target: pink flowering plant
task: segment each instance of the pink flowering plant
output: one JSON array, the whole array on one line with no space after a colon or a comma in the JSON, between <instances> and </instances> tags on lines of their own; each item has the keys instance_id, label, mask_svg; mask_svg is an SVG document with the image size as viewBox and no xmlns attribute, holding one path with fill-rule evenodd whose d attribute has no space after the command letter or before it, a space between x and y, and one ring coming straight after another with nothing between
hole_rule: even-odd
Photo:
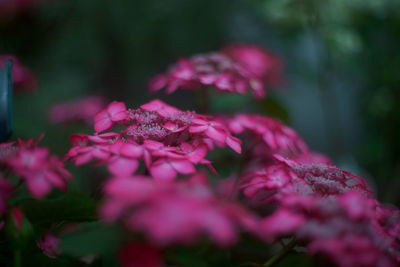
<instances>
[{"instance_id":1,"label":"pink flowering plant","mask_svg":"<svg viewBox=\"0 0 400 267\"><path fill-rule=\"evenodd\" d=\"M39 266L78 266L82 265L138 267L192 266L276 266L283 260L300 259L316 266L362 267L394 267L400 265L400 212L397 208L380 203L374 196L373 190L363 178L336 167L330 158L311 149L296 131L277 119L256 113L214 114L202 106L203 112L181 109L156 98L135 108L122 101L115 101L105 104L103 98L89 97L77 101L58 104L51 109L49 115L54 124L82 120L88 122L85 133L75 133L70 136L71 147L61 159L33 139L0 143L0 200L1 234L9 245L2 246L5 263L20 267L29 265L26 255L38 261ZM166 88L168 94L180 89L203 91L206 98L212 89L237 94L250 94L257 99L265 98L267 89L283 83L282 64L277 56L255 45L233 44L218 51L180 59L164 73L155 76L149 83L150 93ZM65 164L73 171L86 168L99 170L78 178L92 181L92 187L89 191L79 190ZM68 183L72 189L67 192Z\"/></svg>"}]
</instances>

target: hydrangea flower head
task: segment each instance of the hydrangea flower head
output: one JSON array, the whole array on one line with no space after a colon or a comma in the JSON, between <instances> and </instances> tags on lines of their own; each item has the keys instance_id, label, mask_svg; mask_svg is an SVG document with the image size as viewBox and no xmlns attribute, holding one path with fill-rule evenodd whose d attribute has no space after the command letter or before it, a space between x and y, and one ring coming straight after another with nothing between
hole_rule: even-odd
<instances>
[{"instance_id":1,"label":"hydrangea flower head","mask_svg":"<svg viewBox=\"0 0 400 267\"><path fill-rule=\"evenodd\" d=\"M264 87L268 84L276 84L281 78L281 63L278 58L260 47L251 45L231 45L220 51L195 55L189 58L182 58L175 63L165 74L160 74L156 76L150 81L149 86L150 91L157 91L165 87L168 94L180 89L200 89L205 86L213 86L219 90L243 94L247 91L251 91L256 98L263 98L265 95Z\"/></svg>"},{"instance_id":2,"label":"hydrangea flower head","mask_svg":"<svg viewBox=\"0 0 400 267\"><path fill-rule=\"evenodd\" d=\"M255 223L252 216L240 206L232 202L221 200L213 193L205 180L196 175L191 178L173 183L160 183L146 177L135 177L113 178L105 186L106 201L101 208L101 217L108 222L120 221L132 232L143 232L150 240L159 245L180 244L189 244L198 240L201 236L206 235L218 244L224 246L233 244L237 240L238 230L250 227Z\"/></svg>"},{"instance_id":3,"label":"hydrangea flower head","mask_svg":"<svg viewBox=\"0 0 400 267\"><path fill-rule=\"evenodd\" d=\"M180 110L159 100L154 100L136 109L127 109L123 102L113 102L105 109L99 112L94 118L94 126L96 134L91 136L82 134L70 136L73 146L67 154L67 157L74 161L78 166L95 159L102 163L106 164L112 174L118 176L130 176L138 169L140 161L144 162L145 167L152 176L159 180L174 180L178 174L193 174L196 170L194 166L198 164L204 164L210 166L210 161L205 159L207 152L215 146L228 146L237 153L241 152L240 140L231 135L230 131L222 124L213 119L213 117L201 115L194 112ZM122 126L122 130L118 132L104 132L117 125Z\"/></svg>"},{"instance_id":4,"label":"hydrangea flower head","mask_svg":"<svg viewBox=\"0 0 400 267\"><path fill-rule=\"evenodd\" d=\"M262 47L257 45L247 44L232 44L227 46L222 49L222 53L228 56L238 62L248 71L249 71L249 75L256 77L270 84L277 85L281 84L283 80L282 73L282 63L279 57L274 54L267 51Z\"/></svg>"},{"instance_id":5,"label":"hydrangea flower head","mask_svg":"<svg viewBox=\"0 0 400 267\"><path fill-rule=\"evenodd\" d=\"M52 187L56 187L63 191L67 190L67 179L71 179L71 174L65 169L62 161L55 156L50 154L48 148L37 146L37 140L31 139L26 141L19 139L17 143L13 142L5 143L0 146L3 151L0 160L0 165L5 169L13 173L23 180L31 194L37 198L42 198L51 192Z\"/></svg>"},{"instance_id":6,"label":"hydrangea flower head","mask_svg":"<svg viewBox=\"0 0 400 267\"><path fill-rule=\"evenodd\" d=\"M306 253L322 255L334 262L339 267L389 266L397 266L396 259L399 255L398 246L399 236L387 234L393 226L386 225L387 219L383 221L378 211L384 207L375 200L354 191L350 191L336 196L324 197L316 195L304 195L294 194L282 199L275 212L261 221L259 234L264 238L270 241L274 239L290 235L297 239L301 245L306 246ZM398 224L399 220L395 212L391 212L388 216Z\"/></svg>"}]
</instances>

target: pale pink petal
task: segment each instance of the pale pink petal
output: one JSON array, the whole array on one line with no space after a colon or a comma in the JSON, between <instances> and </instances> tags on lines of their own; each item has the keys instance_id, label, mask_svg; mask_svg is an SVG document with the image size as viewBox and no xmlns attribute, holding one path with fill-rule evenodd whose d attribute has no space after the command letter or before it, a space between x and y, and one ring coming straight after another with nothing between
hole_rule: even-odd
<instances>
[{"instance_id":1,"label":"pale pink petal","mask_svg":"<svg viewBox=\"0 0 400 267\"><path fill-rule=\"evenodd\" d=\"M127 157L138 158L140 158L143 154L143 147L139 145L126 143L122 146L120 151L121 155L123 155Z\"/></svg>"},{"instance_id":2,"label":"pale pink petal","mask_svg":"<svg viewBox=\"0 0 400 267\"><path fill-rule=\"evenodd\" d=\"M139 165L138 161L133 159L130 159L122 157L117 157L115 158L110 160L110 161L107 166L109 171L114 175L117 176L129 176L133 174L137 169Z\"/></svg>"},{"instance_id":3,"label":"pale pink petal","mask_svg":"<svg viewBox=\"0 0 400 267\"><path fill-rule=\"evenodd\" d=\"M32 194L33 195L38 198L42 198L47 195L50 191L51 187L50 183L46 180L43 173L38 173L28 176L26 179L27 186L29 190Z\"/></svg>"},{"instance_id":4,"label":"pale pink petal","mask_svg":"<svg viewBox=\"0 0 400 267\"><path fill-rule=\"evenodd\" d=\"M224 143L227 135L226 132L221 129L218 129L213 127L209 127L205 132L206 135L210 138L218 142L223 143Z\"/></svg>"},{"instance_id":5,"label":"pale pink petal","mask_svg":"<svg viewBox=\"0 0 400 267\"><path fill-rule=\"evenodd\" d=\"M206 131L209 127L208 125L202 125L200 126L193 126L189 127L189 132L192 133L197 133Z\"/></svg>"},{"instance_id":6,"label":"pale pink petal","mask_svg":"<svg viewBox=\"0 0 400 267\"><path fill-rule=\"evenodd\" d=\"M151 165L150 170L151 175L156 179L159 180L169 181L175 179L177 174L174 168L167 161L163 159L159 159Z\"/></svg>"},{"instance_id":7,"label":"pale pink petal","mask_svg":"<svg viewBox=\"0 0 400 267\"><path fill-rule=\"evenodd\" d=\"M94 126L95 132L101 132L110 129L113 125L113 123L109 115L106 111L103 111L99 113L94 117Z\"/></svg>"},{"instance_id":8,"label":"pale pink petal","mask_svg":"<svg viewBox=\"0 0 400 267\"><path fill-rule=\"evenodd\" d=\"M241 141L239 139L232 136L227 136L226 140L226 144L236 152L239 154L241 154Z\"/></svg>"},{"instance_id":9,"label":"pale pink petal","mask_svg":"<svg viewBox=\"0 0 400 267\"><path fill-rule=\"evenodd\" d=\"M187 160L170 160L169 162L174 169L178 172L183 174L187 174L194 173L196 170L191 162Z\"/></svg>"},{"instance_id":10,"label":"pale pink petal","mask_svg":"<svg viewBox=\"0 0 400 267\"><path fill-rule=\"evenodd\" d=\"M108 106L107 110L111 118L111 120L115 122L123 120L127 118L126 108L125 103L121 102L114 101Z\"/></svg>"}]
</instances>

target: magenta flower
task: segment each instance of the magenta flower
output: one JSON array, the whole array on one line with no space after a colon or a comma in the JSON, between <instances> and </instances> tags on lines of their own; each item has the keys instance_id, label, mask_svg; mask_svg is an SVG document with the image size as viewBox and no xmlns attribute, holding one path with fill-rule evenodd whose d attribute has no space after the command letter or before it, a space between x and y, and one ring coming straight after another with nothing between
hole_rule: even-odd
<instances>
[{"instance_id":1,"label":"magenta flower","mask_svg":"<svg viewBox=\"0 0 400 267\"><path fill-rule=\"evenodd\" d=\"M0 55L0 67L3 67L7 60L12 60L13 64L12 73L14 90L19 91L31 91L37 88L37 83L36 78L31 70L24 66L21 62L16 56L12 55ZM2 5L6 5L1 0L0 5L0 14L1 16ZM6 0L5 3L10 2L10 3L15 1Z\"/></svg>"},{"instance_id":2,"label":"magenta flower","mask_svg":"<svg viewBox=\"0 0 400 267\"><path fill-rule=\"evenodd\" d=\"M78 121L83 121L88 123L92 123L92 119L94 115L95 115L105 107L105 102L103 98L96 96L89 96L80 99L59 103L52 106L49 111L49 118L51 122L56 124L65 123L72 123Z\"/></svg>"},{"instance_id":3,"label":"magenta flower","mask_svg":"<svg viewBox=\"0 0 400 267\"><path fill-rule=\"evenodd\" d=\"M276 85L280 85L283 81L282 72L282 63L279 57L267 51L262 47L256 45L246 44L232 44L227 46L222 50L224 54L234 59L235 61L240 63L249 73L248 75L250 75L260 79L268 84Z\"/></svg>"},{"instance_id":4,"label":"magenta flower","mask_svg":"<svg viewBox=\"0 0 400 267\"><path fill-rule=\"evenodd\" d=\"M371 192L363 179L348 172L330 165L318 164L302 164L289 160L285 159L276 154L277 161L272 165L260 170L251 172L243 176L241 188L242 187L245 195L256 202L267 202L279 199L284 198L288 195L293 194L326 196L342 194L351 191L370 196Z\"/></svg>"},{"instance_id":5,"label":"magenta flower","mask_svg":"<svg viewBox=\"0 0 400 267\"><path fill-rule=\"evenodd\" d=\"M387 226L388 219L384 220L378 211L384 207L374 200L353 191L332 197L308 196L293 194L282 199L276 211L270 216L265 218L260 225L259 235L268 241L272 239L291 235L295 237L301 245L305 246L307 253L323 255L333 261L338 266L344 267L357 266L397 266L396 259L399 255L398 248L399 236L392 236L386 233L392 228ZM386 216L398 223L398 212L392 212Z\"/></svg>"},{"instance_id":6,"label":"magenta flower","mask_svg":"<svg viewBox=\"0 0 400 267\"><path fill-rule=\"evenodd\" d=\"M256 98L263 98L265 94L264 88L266 84L277 84L281 82L282 78L281 70L282 64L278 58L260 47L252 45L231 45L218 52L214 52L196 55L188 59L182 58L168 70L167 74L160 74L156 76L150 81L149 86L150 91L158 91L166 86L167 93L172 93L178 89L197 89L203 86L212 86L222 91L235 92L243 95L249 89Z\"/></svg>"},{"instance_id":7,"label":"magenta flower","mask_svg":"<svg viewBox=\"0 0 400 267\"><path fill-rule=\"evenodd\" d=\"M143 232L155 243L159 245L177 244L186 244L196 242L202 235L207 235L216 243L223 246L233 244L238 236L238 229L245 229L255 225L255 220L246 210L234 203L220 200L210 189L202 176L195 175L192 179L185 180L173 183L159 183L145 177L112 178L105 186L106 201L101 208L100 214L103 219L109 222L122 221L127 228L134 232Z\"/></svg>"},{"instance_id":8,"label":"magenta flower","mask_svg":"<svg viewBox=\"0 0 400 267\"><path fill-rule=\"evenodd\" d=\"M6 148L6 152L0 160L0 165L12 172L24 181L29 191L37 198L42 198L50 192L53 186L58 188L64 192L67 188L67 184L66 180L71 178L71 174L64 168L63 162L56 157L50 154L47 148L39 147L38 148L36 140L31 139L26 141L20 140L16 143L6 143L1 146Z\"/></svg>"},{"instance_id":9,"label":"magenta flower","mask_svg":"<svg viewBox=\"0 0 400 267\"><path fill-rule=\"evenodd\" d=\"M196 172L195 165L202 164L206 165L213 170L211 163L205 158L209 150L213 149L215 145L220 147L229 146L237 153L241 153L241 141L233 136L224 125L214 120L214 118L187 111L182 111L159 100L154 100L136 109L127 109L122 102L113 102L104 110L99 112L95 117L95 132L108 130L117 125L122 126L121 132L105 132L101 134L90 135L78 134L70 136L73 146L69 151L66 156L77 165L84 164L94 159L98 163L107 165L109 171L115 176L123 177L133 175L138 169L142 160L146 169L153 178L160 180L174 180L179 174L186 175Z\"/></svg>"},{"instance_id":10,"label":"magenta flower","mask_svg":"<svg viewBox=\"0 0 400 267\"><path fill-rule=\"evenodd\" d=\"M61 249L59 248L60 238L57 237L49 233L44 233L36 243L37 245L47 257L52 258L57 258L61 253Z\"/></svg>"},{"instance_id":11,"label":"magenta flower","mask_svg":"<svg viewBox=\"0 0 400 267\"><path fill-rule=\"evenodd\" d=\"M228 117L220 117L219 121L230 129L234 133L240 135L245 142L243 146L244 152L246 156L247 163L245 167L246 170L256 170L275 163L274 154L278 154L295 160L302 163L319 163L330 164L330 159L321 154L310 151L307 145L295 131L277 120L269 117L256 114L238 114L230 118Z\"/></svg>"},{"instance_id":12,"label":"magenta flower","mask_svg":"<svg viewBox=\"0 0 400 267\"><path fill-rule=\"evenodd\" d=\"M94 127L96 132L101 132L110 129L114 124L115 123L123 120L127 118L126 108L124 103L115 101L108 105L106 109L96 114L94 118Z\"/></svg>"}]
</instances>

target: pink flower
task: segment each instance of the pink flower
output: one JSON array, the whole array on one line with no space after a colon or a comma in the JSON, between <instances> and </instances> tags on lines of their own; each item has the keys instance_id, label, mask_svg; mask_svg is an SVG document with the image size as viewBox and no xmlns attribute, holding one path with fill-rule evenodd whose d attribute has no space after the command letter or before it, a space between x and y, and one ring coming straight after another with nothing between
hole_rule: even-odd
<instances>
[{"instance_id":1,"label":"pink flower","mask_svg":"<svg viewBox=\"0 0 400 267\"><path fill-rule=\"evenodd\" d=\"M363 179L348 172L330 165L318 164L302 164L289 160L285 159L276 154L277 161L264 169L250 172L243 176L242 181L242 187L246 196L256 202L267 202L279 199L283 199L292 194L311 195L316 195L324 197L337 195L349 192L356 192L370 197L371 193Z\"/></svg>"},{"instance_id":2,"label":"pink flower","mask_svg":"<svg viewBox=\"0 0 400 267\"><path fill-rule=\"evenodd\" d=\"M12 69L13 85L16 91L32 91L37 87L37 83L36 79L31 70L26 67L22 65L21 61L14 55L0 55L0 67L4 66L7 60L13 60L13 65ZM1 10L4 10L1 5L8 5L8 9L15 4L10 4L15 1L6 0L5 3L0 2L0 16L1 14ZM23 0L14 0L17 2L22 2L15 5L21 5Z\"/></svg>"},{"instance_id":3,"label":"pink flower","mask_svg":"<svg viewBox=\"0 0 400 267\"><path fill-rule=\"evenodd\" d=\"M57 237L49 233L44 233L37 242L37 245L47 257L52 258L57 258L61 253L61 249L59 248L60 238Z\"/></svg>"},{"instance_id":4,"label":"pink flower","mask_svg":"<svg viewBox=\"0 0 400 267\"><path fill-rule=\"evenodd\" d=\"M96 132L101 132L105 130L107 130L111 128L115 122L118 122L123 120L127 118L126 108L124 103L115 101L111 103L110 103L106 109L96 114L94 118L94 127Z\"/></svg>"},{"instance_id":5,"label":"pink flower","mask_svg":"<svg viewBox=\"0 0 400 267\"><path fill-rule=\"evenodd\" d=\"M269 84L275 85L279 85L283 82L282 71L282 63L279 57L267 51L262 47L256 45L248 44L232 44L227 46L222 50L224 54L232 58L239 63L250 73L248 74L261 79Z\"/></svg>"},{"instance_id":6,"label":"pink flower","mask_svg":"<svg viewBox=\"0 0 400 267\"><path fill-rule=\"evenodd\" d=\"M50 192L53 186L65 191L67 188L67 184L66 180L71 178L71 174L64 168L64 164L57 157L50 154L47 148L39 147L37 145L37 141L33 140L24 141L20 139L17 144L13 144L14 148L12 153L6 153L6 155L0 162L6 168L7 168L20 178L25 181L29 191L37 198L42 198Z\"/></svg>"},{"instance_id":7,"label":"pink flower","mask_svg":"<svg viewBox=\"0 0 400 267\"><path fill-rule=\"evenodd\" d=\"M149 87L150 91L157 91L165 87L168 94L180 89L197 89L203 86L213 86L222 91L236 92L243 95L249 89L256 98L263 98L265 94L264 88L266 84L277 84L281 82L282 78L281 70L282 66L281 62L276 56L269 53L260 47L251 45L231 45L221 51L195 55L188 59L182 58L169 68L168 73L156 75L150 82Z\"/></svg>"},{"instance_id":8,"label":"pink flower","mask_svg":"<svg viewBox=\"0 0 400 267\"><path fill-rule=\"evenodd\" d=\"M270 241L274 240L276 237L285 236L291 234L296 230L306 223L306 217L301 214L297 214L293 212L286 210L282 208L277 211L270 216L265 218L260 224L261 229L263 229L262 234L264 238Z\"/></svg>"},{"instance_id":9,"label":"pink flower","mask_svg":"<svg viewBox=\"0 0 400 267\"><path fill-rule=\"evenodd\" d=\"M101 129L105 130L117 125L121 126L119 132L106 132L94 135L76 134L71 136L72 147L65 156L79 166L95 159L97 164L106 164L112 175L121 177L133 175L140 167L142 160L146 169L156 180L174 180L179 174L184 175L193 174L196 170L195 165L204 164L214 171L210 161L205 158L209 150L213 149L215 145L221 147L228 146L238 153L241 153L241 141L232 135L226 127L219 122L215 121L213 117L201 115L194 112L180 110L159 100L154 100L143 105L138 109L126 109L124 104L119 102L113 102L106 110L102 111L94 117L98 124L97 130ZM108 113L112 112L118 119L113 120ZM112 105L112 111L109 110Z\"/></svg>"},{"instance_id":10,"label":"pink flower","mask_svg":"<svg viewBox=\"0 0 400 267\"><path fill-rule=\"evenodd\" d=\"M119 220L123 222L129 230L136 232L143 232L153 242L159 245L177 244L186 244L195 242L203 235L207 235L216 243L223 246L233 244L237 238L237 229L249 227L255 219L250 214L237 204L220 200L214 195L204 181L195 176L191 179L174 183L162 183L143 177L112 178L105 186L106 201L101 208L101 217L107 221L112 222Z\"/></svg>"},{"instance_id":11,"label":"pink flower","mask_svg":"<svg viewBox=\"0 0 400 267\"><path fill-rule=\"evenodd\" d=\"M306 247L307 254L321 254L328 258L338 266L344 267L385 266L398 266L395 262L398 252L391 253L395 250L393 244L398 243L392 237L385 233L388 229L386 224L382 222L378 211L381 205L372 199L354 192L348 192L334 197L308 196L293 194L281 200L276 211L261 222L258 234L267 241L290 235L298 240L298 244ZM362 204L362 208L355 207L359 204ZM396 215L392 212L392 220Z\"/></svg>"},{"instance_id":12,"label":"pink flower","mask_svg":"<svg viewBox=\"0 0 400 267\"><path fill-rule=\"evenodd\" d=\"M49 117L51 122L56 124L63 123L69 123L79 121L83 121L91 123L94 115L95 115L105 107L104 101L101 97L93 96L89 96L87 97L71 101L64 102L56 104L52 106L49 112Z\"/></svg>"},{"instance_id":13,"label":"pink flower","mask_svg":"<svg viewBox=\"0 0 400 267\"><path fill-rule=\"evenodd\" d=\"M127 243L121 248L118 253L119 261L122 267L160 267L164 266L162 257L162 253L155 247L148 244L142 243Z\"/></svg>"}]
</instances>

